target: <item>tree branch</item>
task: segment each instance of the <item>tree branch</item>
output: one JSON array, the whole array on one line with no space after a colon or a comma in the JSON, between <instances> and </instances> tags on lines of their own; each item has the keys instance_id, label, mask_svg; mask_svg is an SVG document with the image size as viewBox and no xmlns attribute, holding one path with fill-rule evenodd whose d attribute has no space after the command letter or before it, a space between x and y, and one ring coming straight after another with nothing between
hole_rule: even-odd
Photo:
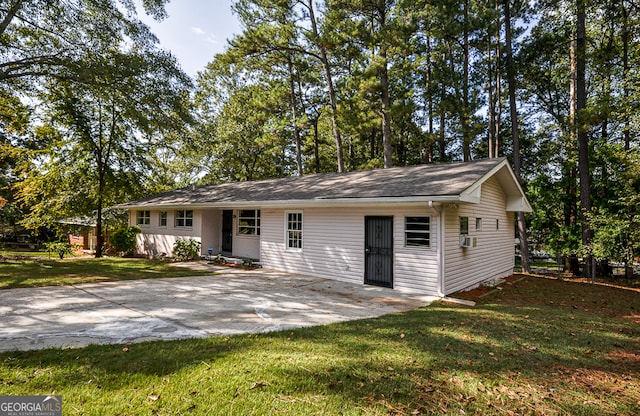
<instances>
[{"instance_id":1,"label":"tree branch","mask_svg":"<svg viewBox=\"0 0 640 416\"><path fill-rule=\"evenodd\" d=\"M6 15L0 24L0 35L4 33L6 29L22 6L23 0L18 0L6 11Z\"/></svg>"}]
</instances>

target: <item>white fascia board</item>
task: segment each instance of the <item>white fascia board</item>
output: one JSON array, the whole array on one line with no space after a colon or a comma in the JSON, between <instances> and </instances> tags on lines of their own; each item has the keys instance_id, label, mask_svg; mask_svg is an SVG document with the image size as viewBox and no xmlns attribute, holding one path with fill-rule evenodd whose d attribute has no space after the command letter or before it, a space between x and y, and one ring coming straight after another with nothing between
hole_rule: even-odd
<instances>
[{"instance_id":1,"label":"white fascia board","mask_svg":"<svg viewBox=\"0 0 640 416\"><path fill-rule=\"evenodd\" d=\"M506 210L512 212L533 212L532 208L527 199L523 197L508 197L507 199Z\"/></svg>"},{"instance_id":2,"label":"white fascia board","mask_svg":"<svg viewBox=\"0 0 640 416\"><path fill-rule=\"evenodd\" d=\"M460 198L460 202L476 203L480 203L481 199L481 187L482 183L477 183L467 189L461 193Z\"/></svg>"},{"instance_id":3,"label":"white fascia board","mask_svg":"<svg viewBox=\"0 0 640 416\"><path fill-rule=\"evenodd\" d=\"M350 198L328 199L296 200L268 201L263 201L259 204L264 207L288 207L292 206L309 207L325 207L330 206L343 207L372 206L405 205L421 205L454 201L458 200L458 196L450 197L437 196L429 197L418 196L416 197L394 197L372 198Z\"/></svg>"},{"instance_id":4,"label":"white fascia board","mask_svg":"<svg viewBox=\"0 0 640 416\"><path fill-rule=\"evenodd\" d=\"M324 207L330 206L341 207L374 206L405 205L423 205L459 202L463 202L457 194L450 196L428 196L406 197L361 198L319 199L304 200L242 201L186 204L170 204L154 205L150 204L134 205L130 205L123 208L128 210L137 209L152 209L156 210L179 209L205 209L209 208L228 209L250 208L263 207L263 208Z\"/></svg>"}]
</instances>

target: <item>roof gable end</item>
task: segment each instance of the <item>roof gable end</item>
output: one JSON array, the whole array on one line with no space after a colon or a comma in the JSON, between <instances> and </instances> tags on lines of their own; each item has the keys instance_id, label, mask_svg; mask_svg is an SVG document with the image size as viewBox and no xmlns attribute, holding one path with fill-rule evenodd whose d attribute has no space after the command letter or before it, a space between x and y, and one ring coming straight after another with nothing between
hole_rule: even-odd
<instances>
[{"instance_id":1,"label":"roof gable end","mask_svg":"<svg viewBox=\"0 0 640 416\"><path fill-rule=\"evenodd\" d=\"M520 185L518 180L510 166L506 158L502 158L501 162L495 166L481 177L472 185L461 193L461 201L475 203L480 203L482 185L490 178L495 176L507 197L507 203L506 210L514 212L531 212L532 208L527 199Z\"/></svg>"}]
</instances>

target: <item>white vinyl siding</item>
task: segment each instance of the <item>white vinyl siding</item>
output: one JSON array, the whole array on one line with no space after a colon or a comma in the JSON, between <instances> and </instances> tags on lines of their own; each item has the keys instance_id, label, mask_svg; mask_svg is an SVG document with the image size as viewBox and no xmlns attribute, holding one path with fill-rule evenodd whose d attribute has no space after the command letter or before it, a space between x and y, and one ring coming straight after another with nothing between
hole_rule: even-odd
<instances>
[{"instance_id":1,"label":"white vinyl siding","mask_svg":"<svg viewBox=\"0 0 640 416\"><path fill-rule=\"evenodd\" d=\"M221 250L221 242L222 238L221 233L221 210L217 209L203 209L203 210L195 212L196 218L200 218L201 224L201 241L202 245L201 247L203 254L207 254L209 248L212 248L214 254L218 254Z\"/></svg>"},{"instance_id":2,"label":"white vinyl siding","mask_svg":"<svg viewBox=\"0 0 640 416\"><path fill-rule=\"evenodd\" d=\"M182 228L166 227L160 226L160 210L150 210L150 225L142 229L142 232L136 235L136 244L138 253L148 255L158 255L163 253L168 256L172 255L173 245L178 238L192 238L198 241L202 241L202 210L192 210L192 227L188 228ZM167 221L172 222L175 218L175 211L167 211ZM130 212L130 224L136 224L136 211ZM205 253L208 247L203 244L203 249Z\"/></svg>"},{"instance_id":3,"label":"white vinyl siding","mask_svg":"<svg viewBox=\"0 0 640 416\"><path fill-rule=\"evenodd\" d=\"M445 294L450 294L456 291L467 288L487 280L506 277L513 273L514 261L514 213L506 211L506 197L496 178L490 178L482 185L481 194L481 200L479 204L460 204L457 208L453 207L446 208L445 219L446 223L445 240L445 257L444 268ZM488 227L484 229L468 229L469 236L474 243L474 247L460 248L461 218L467 217L469 222L477 224L477 219L487 220L492 219L496 224L495 230Z\"/></svg>"},{"instance_id":4,"label":"white vinyl siding","mask_svg":"<svg viewBox=\"0 0 640 416\"><path fill-rule=\"evenodd\" d=\"M425 205L424 207L364 208L305 208L303 218L303 243L304 251L285 249L286 227L289 212L281 209L263 209L261 213L261 264L266 268L321 277L360 284L364 283L364 232L365 216L392 216L394 220L393 228L394 232L394 288L403 291L437 295L438 274L437 233L431 232L431 247L418 250L414 247L405 247L405 217L430 217L430 226L433 231L438 226L437 213Z\"/></svg>"}]
</instances>

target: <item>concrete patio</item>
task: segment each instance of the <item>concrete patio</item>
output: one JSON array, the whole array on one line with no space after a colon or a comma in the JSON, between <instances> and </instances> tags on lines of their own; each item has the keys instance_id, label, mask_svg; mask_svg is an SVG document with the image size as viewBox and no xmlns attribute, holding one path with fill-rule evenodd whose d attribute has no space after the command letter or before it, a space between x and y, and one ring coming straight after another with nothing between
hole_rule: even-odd
<instances>
[{"instance_id":1,"label":"concrete patio","mask_svg":"<svg viewBox=\"0 0 640 416\"><path fill-rule=\"evenodd\" d=\"M366 318L404 311L426 305L435 298L407 294L384 288L343 283L336 281L261 269L249 270L211 265L205 262L182 265L212 271L212 276L138 280L37 288L0 290L0 351L27 350L55 347L81 347L91 344L124 344L153 340L165 340L264 332Z\"/></svg>"}]
</instances>

